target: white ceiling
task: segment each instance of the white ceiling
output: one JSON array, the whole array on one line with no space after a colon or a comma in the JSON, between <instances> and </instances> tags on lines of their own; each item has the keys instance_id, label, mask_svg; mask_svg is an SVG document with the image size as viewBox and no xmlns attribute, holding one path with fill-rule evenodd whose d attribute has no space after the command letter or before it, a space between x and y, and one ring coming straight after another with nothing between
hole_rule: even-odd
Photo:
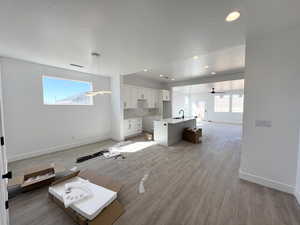
<instances>
[{"instance_id":1,"label":"white ceiling","mask_svg":"<svg viewBox=\"0 0 300 225\"><path fill-rule=\"evenodd\" d=\"M167 63L159 68L152 69L146 72L142 71L135 74L137 74L143 77L154 79L161 82L170 82L175 81L186 80L202 76L211 76L213 72L217 73L212 76L222 75L226 74L243 72L245 65L245 45L238 46L216 51L201 55L196 55L200 58L196 59L192 57L182 60L178 60L171 63ZM163 77L159 76L163 74Z\"/></svg>"},{"instance_id":2,"label":"white ceiling","mask_svg":"<svg viewBox=\"0 0 300 225\"><path fill-rule=\"evenodd\" d=\"M0 13L0 55L27 60L39 63L103 75L126 74L138 73L144 75L141 71L145 68L153 70L144 76L153 77L162 73L174 77L179 80L208 74L214 70L219 74L231 72L238 72L244 68L244 50L246 29L248 36L279 29L285 26L293 26L300 23L300 0L172 0L41 0L1 0ZM231 10L240 10L242 15L238 21L231 23L226 23L224 19ZM84 65L84 69L79 69L69 66L70 63ZM95 58L89 54L94 51L101 53L101 58ZM197 62L191 60L194 55L198 55L201 59ZM207 71L203 71L203 66L207 64L211 67Z\"/></svg>"},{"instance_id":3,"label":"white ceiling","mask_svg":"<svg viewBox=\"0 0 300 225\"><path fill-rule=\"evenodd\" d=\"M49 65L105 75L137 73L145 68L150 69L154 68L156 73L172 73L178 80L205 74L200 68L205 64L210 64L211 68L219 72L238 70L243 67L245 35L243 15L240 20L233 23L226 23L224 20L227 14L234 9L242 9L239 0L124 0L50 0L1 0L0 15L0 55L28 60ZM69 66L70 62L86 66L82 69L77 69ZM95 58L89 54L94 51L101 53L101 58ZM201 60L194 62L189 59L195 55L199 55Z\"/></svg>"},{"instance_id":4,"label":"white ceiling","mask_svg":"<svg viewBox=\"0 0 300 225\"><path fill-rule=\"evenodd\" d=\"M174 86L173 91L185 94L197 94L209 93L214 87L216 92L226 92L236 90L243 90L244 88L244 79L239 80L227 81L212 83L203 84L184 86L175 87Z\"/></svg>"}]
</instances>

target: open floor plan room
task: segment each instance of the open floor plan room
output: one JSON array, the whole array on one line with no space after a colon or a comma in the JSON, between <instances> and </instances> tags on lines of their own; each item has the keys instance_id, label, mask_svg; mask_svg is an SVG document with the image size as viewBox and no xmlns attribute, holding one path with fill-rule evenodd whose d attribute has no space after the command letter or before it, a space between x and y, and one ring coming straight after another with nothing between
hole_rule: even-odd
<instances>
[{"instance_id":1,"label":"open floor plan room","mask_svg":"<svg viewBox=\"0 0 300 225\"><path fill-rule=\"evenodd\" d=\"M299 46L300 34L300 0L275 1L271 0L162 0L158 1L148 0L54 0L50 1L32 0L0 0L0 225L264 225L300 225L300 62Z\"/></svg>"},{"instance_id":2,"label":"open floor plan room","mask_svg":"<svg viewBox=\"0 0 300 225\"><path fill-rule=\"evenodd\" d=\"M134 153L126 153L126 160L117 160L94 159L83 164L79 164L80 167L93 169L99 173L111 176L122 182L124 186L119 194L120 201L125 205L125 212L116 223L121 225L168 224L215 224L282 224L297 225L300 219L299 206L293 196L245 181L238 179L238 172L240 164L241 142L241 126L208 123L204 125L206 133L201 146L183 142L173 147L167 147L156 145L151 146ZM30 194L23 194L18 196L11 201L11 223L16 225L39 224L42 217L44 225L65 224L76 224L47 198L47 187ZM102 147L112 145L113 143L100 143L72 149L62 152L34 158L10 164L10 169L17 170L27 164L32 165L54 161L62 163L68 167L75 166L74 161L70 160L74 155L79 155L87 151L93 152ZM145 193L139 194L139 183L146 173L150 176L145 182ZM132 138L132 142L144 142L143 137Z\"/></svg>"}]
</instances>

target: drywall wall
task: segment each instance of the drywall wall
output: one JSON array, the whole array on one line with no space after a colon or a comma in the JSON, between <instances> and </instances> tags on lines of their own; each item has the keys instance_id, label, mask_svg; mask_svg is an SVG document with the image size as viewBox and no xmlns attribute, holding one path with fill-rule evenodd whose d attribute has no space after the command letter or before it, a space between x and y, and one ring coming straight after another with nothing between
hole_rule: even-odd
<instances>
[{"instance_id":1,"label":"drywall wall","mask_svg":"<svg viewBox=\"0 0 300 225\"><path fill-rule=\"evenodd\" d=\"M112 100L112 115L111 120L112 134L112 138L113 140L118 141L124 140L124 131L123 127L124 113L124 109L122 100L121 95L122 97L123 76L119 75L116 75L112 77L111 81L111 85L112 95L111 94Z\"/></svg>"},{"instance_id":2,"label":"drywall wall","mask_svg":"<svg viewBox=\"0 0 300 225\"><path fill-rule=\"evenodd\" d=\"M100 89L110 90L110 78L98 76L67 70L6 58L1 58L2 74L2 80L4 111L5 128L7 151L9 161L16 160L46 153L60 150L82 144L89 143L110 138L111 136L111 100L109 95L101 95L94 97L94 106L65 106L43 105L42 75L53 76L76 80L91 81L95 90Z\"/></svg>"},{"instance_id":3,"label":"drywall wall","mask_svg":"<svg viewBox=\"0 0 300 225\"><path fill-rule=\"evenodd\" d=\"M258 36L247 37L246 47L245 96L245 104L243 124L243 139L240 172L240 177L244 179L287 192L293 193L295 188L296 180L297 161L300 120L300 88L299 90L300 78L299 74L300 68L300 56L298 47L300 38L300 26L297 26Z\"/></svg>"},{"instance_id":4,"label":"drywall wall","mask_svg":"<svg viewBox=\"0 0 300 225\"><path fill-rule=\"evenodd\" d=\"M172 109L173 113L173 117L175 117L179 116L179 110L184 109L186 117L187 116L193 116L192 111L193 103L201 102L205 102L205 111L206 109L204 120L208 121L219 122L233 123L238 124L242 124L243 117L243 113L223 112L215 112L214 107L214 95L203 93L192 93L194 94L187 93L177 92L173 89ZM225 93L231 95L234 94L243 94L243 90L236 90L234 91L228 91ZM230 103L230 107L231 109L231 105Z\"/></svg>"},{"instance_id":5,"label":"drywall wall","mask_svg":"<svg viewBox=\"0 0 300 225\"><path fill-rule=\"evenodd\" d=\"M298 155L297 170L296 185L295 191L295 195L297 199L299 204L300 204L300 133L299 131L299 135L298 150Z\"/></svg>"}]
</instances>

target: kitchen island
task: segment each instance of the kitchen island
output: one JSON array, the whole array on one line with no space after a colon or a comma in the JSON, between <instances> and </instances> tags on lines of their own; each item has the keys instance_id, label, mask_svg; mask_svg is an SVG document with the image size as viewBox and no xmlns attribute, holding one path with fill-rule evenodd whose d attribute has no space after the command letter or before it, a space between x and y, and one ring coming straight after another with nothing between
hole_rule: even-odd
<instances>
[{"instance_id":1,"label":"kitchen island","mask_svg":"<svg viewBox=\"0 0 300 225\"><path fill-rule=\"evenodd\" d=\"M184 129L187 128L196 128L196 119L194 118L184 118L176 119L170 118L168 119L164 119L156 121L154 121L154 141L162 145L169 146L179 142L182 140L182 134Z\"/></svg>"}]
</instances>

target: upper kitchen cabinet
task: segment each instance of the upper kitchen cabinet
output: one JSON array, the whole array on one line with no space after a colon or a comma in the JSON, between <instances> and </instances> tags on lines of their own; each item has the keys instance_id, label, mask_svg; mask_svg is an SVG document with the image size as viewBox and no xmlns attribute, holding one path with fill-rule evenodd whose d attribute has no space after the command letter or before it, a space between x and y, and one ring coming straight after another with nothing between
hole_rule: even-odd
<instances>
[{"instance_id":1,"label":"upper kitchen cabinet","mask_svg":"<svg viewBox=\"0 0 300 225\"><path fill-rule=\"evenodd\" d=\"M123 96L124 109L129 109L138 108L138 100L144 101L143 102L143 107L146 108L160 108L161 106L162 101L170 101L170 92L167 90L161 90L142 87L133 86L129 85L124 85L123 88L123 92L122 96Z\"/></svg>"},{"instance_id":2,"label":"upper kitchen cabinet","mask_svg":"<svg viewBox=\"0 0 300 225\"><path fill-rule=\"evenodd\" d=\"M137 87L137 98L140 100L145 100L147 97L147 88L139 87Z\"/></svg>"},{"instance_id":3,"label":"upper kitchen cabinet","mask_svg":"<svg viewBox=\"0 0 300 225\"><path fill-rule=\"evenodd\" d=\"M128 109L137 108L137 87L132 86L128 85L124 85L123 88L123 101L124 109Z\"/></svg>"},{"instance_id":4,"label":"upper kitchen cabinet","mask_svg":"<svg viewBox=\"0 0 300 225\"><path fill-rule=\"evenodd\" d=\"M161 90L161 94L163 102L164 101L170 101L170 91L168 90Z\"/></svg>"},{"instance_id":5,"label":"upper kitchen cabinet","mask_svg":"<svg viewBox=\"0 0 300 225\"><path fill-rule=\"evenodd\" d=\"M158 92L154 89L148 89L147 92L147 108L156 108L156 92Z\"/></svg>"}]
</instances>

